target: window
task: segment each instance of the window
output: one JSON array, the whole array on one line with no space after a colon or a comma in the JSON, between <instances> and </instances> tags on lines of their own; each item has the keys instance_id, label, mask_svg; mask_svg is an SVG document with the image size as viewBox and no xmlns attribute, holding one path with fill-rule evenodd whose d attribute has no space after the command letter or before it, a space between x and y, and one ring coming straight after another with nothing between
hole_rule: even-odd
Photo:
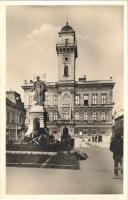
<instances>
[{"instance_id":1,"label":"window","mask_svg":"<svg viewBox=\"0 0 128 200\"><path fill-rule=\"evenodd\" d=\"M52 121L53 119L53 113L52 112L48 112L48 121Z\"/></svg>"},{"instance_id":2,"label":"window","mask_svg":"<svg viewBox=\"0 0 128 200\"><path fill-rule=\"evenodd\" d=\"M64 67L64 77L68 77L68 66L66 64Z\"/></svg>"},{"instance_id":3,"label":"window","mask_svg":"<svg viewBox=\"0 0 128 200\"><path fill-rule=\"evenodd\" d=\"M9 137L14 138L15 138L15 135L14 130L10 130L10 132Z\"/></svg>"},{"instance_id":4,"label":"window","mask_svg":"<svg viewBox=\"0 0 128 200\"><path fill-rule=\"evenodd\" d=\"M54 94L53 99L53 105L57 105L57 98Z\"/></svg>"},{"instance_id":5,"label":"window","mask_svg":"<svg viewBox=\"0 0 128 200\"><path fill-rule=\"evenodd\" d=\"M15 121L14 117L15 119L15 116L13 112L12 114L11 122L13 125Z\"/></svg>"},{"instance_id":6,"label":"window","mask_svg":"<svg viewBox=\"0 0 128 200\"><path fill-rule=\"evenodd\" d=\"M63 98L63 104L65 105L69 105L70 101L69 95L67 94L65 94Z\"/></svg>"},{"instance_id":7,"label":"window","mask_svg":"<svg viewBox=\"0 0 128 200\"><path fill-rule=\"evenodd\" d=\"M69 119L69 115L68 112L64 112L63 116L64 120L68 120Z\"/></svg>"},{"instance_id":8,"label":"window","mask_svg":"<svg viewBox=\"0 0 128 200\"><path fill-rule=\"evenodd\" d=\"M55 122L58 118L58 117L57 113L54 113L53 115L53 119Z\"/></svg>"},{"instance_id":9,"label":"window","mask_svg":"<svg viewBox=\"0 0 128 200\"><path fill-rule=\"evenodd\" d=\"M96 105L97 103L97 95L93 95L93 105Z\"/></svg>"},{"instance_id":10,"label":"window","mask_svg":"<svg viewBox=\"0 0 128 200\"><path fill-rule=\"evenodd\" d=\"M102 115L102 120L105 121L106 119L106 114L103 110Z\"/></svg>"},{"instance_id":11,"label":"window","mask_svg":"<svg viewBox=\"0 0 128 200\"><path fill-rule=\"evenodd\" d=\"M101 104L104 105L105 105L106 101L106 95L104 93L101 98Z\"/></svg>"},{"instance_id":12,"label":"window","mask_svg":"<svg viewBox=\"0 0 128 200\"><path fill-rule=\"evenodd\" d=\"M10 113L9 118L9 122L11 125L12 121L12 113Z\"/></svg>"},{"instance_id":13,"label":"window","mask_svg":"<svg viewBox=\"0 0 128 200\"><path fill-rule=\"evenodd\" d=\"M80 104L80 97L81 96L77 95L75 97L75 104L78 105Z\"/></svg>"},{"instance_id":14,"label":"window","mask_svg":"<svg viewBox=\"0 0 128 200\"><path fill-rule=\"evenodd\" d=\"M22 115L23 114L19 113L19 123L23 122L22 121Z\"/></svg>"},{"instance_id":15,"label":"window","mask_svg":"<svg viewBox=\"0 0 128 200\"><path fill-rule=\"evenodd\" d=\"M46 95L45 100L45 105L48 105L46 106L51 105L52 105L52 98L49 97L51 96Z\"/></svg>"},{"instance_id":16,"label":"window","mask_svg":"<svg viewBox=\"0 0 128 200\"><path fill-rule=\"evenodd\" d=\"M84 112L84 120L87 120L88 116L87 117L87 112Z\"/></svg>"},{"instance_id":17,"label":"window","mask_svg":"<svg viewBox=\"0 0 128 200\"><path fill-rule=\"evenodd\" d=\"M88 106L88 95L84 95L84 106Z\"/></svg>"},{"instance_id":18,"label":"window","mask_svg":"<svg viewBox=\"0 0 128 200\"><path fill-rule=\"evenodd\" d=\"M47 112L47 121L50 121L50 112Z\"/></svg>"},{"instance_id":19,"label":"window","mask_svg":"<svg viewBox=\"0 0 128 200\"><path fill-rule=\"evenodd\" d=\"M77 111L75 114L75 120L79 120L79 113Z\"/></svg>"},{"instance_id":20,"label":"window","mask_svg":"<svg viewBox=\"0 0 128 200\"><path fill-rule=\"evenodd\" d=\"M7 117L6 122L9 123L10 119L9 121L10 114L9 116L9 112L7 112Z\"/></svg>"},{"instance_id":21,"label":"window","mask_svg":"<svg viewBox=\"0 0 128 200\"><path fill-rule=\"evenodd\" d=\"M47 95L45 98L45 105L49 105L49 99Z\"/></svg>"},{"instance_id":22,"label":"window","mask_svg":"<svg viewBox=\"0 0 128 200\"><path fill-rule=\"evenodd\" d=\"M93 112L93 119L95 122L96 118L96 112Z\"/></svg>"},{"instance_id":23,"label":"window","mask_svg":"<svg viewBox=\"0 0 128 200\"><path fill-rule=\"evenodd\" d=\"M65 39L65 44L67 47L68 43L68 39Z\"/></svg>"}]
</instances>

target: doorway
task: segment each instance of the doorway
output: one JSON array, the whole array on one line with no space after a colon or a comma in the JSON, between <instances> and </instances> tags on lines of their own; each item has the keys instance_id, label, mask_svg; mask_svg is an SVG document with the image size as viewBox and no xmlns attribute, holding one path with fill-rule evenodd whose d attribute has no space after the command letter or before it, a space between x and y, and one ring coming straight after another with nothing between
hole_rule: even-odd
<instances>
[{"instance_id":1,"label":"doorway","mask_svg":"<svg viewBox=\"0 0 128 200\"><path fill-rule=\"evenodd\" d=\"M33 131L39 131L40 127L40 119L39 118L35 118L33 121Z\"/></svg>"},{"instance_id":2,"label":"doorway","mask_svg":"<svg viewBox=\"0 0 128 200\"><path fill-rule=\"evenodd\" d=\"M63 129L63 136L68 136L68 128L65 126Z\"/></svg>"}]
</instances>

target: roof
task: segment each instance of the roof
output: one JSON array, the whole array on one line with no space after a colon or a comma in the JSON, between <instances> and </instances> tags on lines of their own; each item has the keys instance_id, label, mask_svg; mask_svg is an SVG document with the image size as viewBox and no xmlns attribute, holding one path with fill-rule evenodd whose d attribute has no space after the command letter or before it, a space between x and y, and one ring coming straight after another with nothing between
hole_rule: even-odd
<instances>
[{"instance_id":1,"label":"roof","mask_svg":"<svg viewBox=\"0 0 128 200\"><path fill-rule=\"evenodd\" d=\"M115 120L118 120L119 118L123 118L124 114L124 110L123 109L119 109L121 110L115 111L115 117L114 115Z\"/></svg>"},{"instance_id":2,"label":"roof","mask_svg":"<svg viewBox=\"0 0 128 200\"><path fill-rule=\"evenodd\" d=\"M11 101L7 98L6 99L6 106L11 106L9 107L17 108L21 110L25 111L24 107L24 103L19 103L21 104L15 103Z\"/></svg>"},{"instance_id":3,"label":"roof","mask_svg":"<svg viewBox=\"0 0 128 200\"><path fill-rule=\"evenodd\" d=\"M22 109L24 109L24 104L21 99L20 94L14 91L6 91L6 105L7 105L15 107Z\"/></svg>"},{"instance_id":4,"label":"roof","mask_svg":"<svg viewBox=\"0 0 128 200\"><path fill-rule=\"evenodd\" d=\"M64 27L62 27L61 32L73 32L73 28L72 27L68 25L68 21Z\"/></svg>"},{"instance_id":5,"label":"roof","mask_svg":"<svg viewBox=\"0 0 128 200\"><path fill-rule=\"evenodd\" d=\"M79 81L81 80L73 82L67 81L50 82L46 82L46 86L49 88L54 88L59 85L63 86L63 88L66 84L66 86L69 85L74 85L74 84L78 86L78 87L82 87L80 86L85 87L85 86L88 87L86 86L91 87L95 87L104 86L108 86L113 88L115 84L113 81L114 80L109 79L107 80L97 80L87 81L83 80L85 81ZM33 87L33 84L31 83L24 83L22 86L23 89L27 89L27 88L29 89Z\"/></svg>"}]
</instances>

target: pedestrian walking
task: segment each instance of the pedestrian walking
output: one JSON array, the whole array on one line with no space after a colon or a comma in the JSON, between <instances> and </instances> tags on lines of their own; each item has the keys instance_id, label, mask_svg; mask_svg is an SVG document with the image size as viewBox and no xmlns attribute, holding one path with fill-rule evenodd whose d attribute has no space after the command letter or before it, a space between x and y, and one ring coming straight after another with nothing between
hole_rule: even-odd
<instances>
[{"instance_id":1,"label":"pedestrian walking","mask_svg":"<svg viewBox=\"0 0 128 200\"><path fill-rule=\"evenodd\" d=\"M95 139L93 135L92 137L92 142L94 142L94 138Z\"/></svg>"},{"instance_id":2,"label":"pedestrian walking","mask_svg":"<svg viewBox=\"0 0 128 200\"><path fill-rule=\"evenodd\" d=\"M100 135L98 135L98 139L97 137L98 140L98 144L100 141Z\"/></svg>"},{"instance_id":3,"label":"pedestrian walking","mask_svg":"<svg viewBox=\"0 0 128 200\"><path fill-rule=\"evenodd\" d=\"M98 142L102 142L102 136L100 134L98 137Z\"/></svg>"},{"instance_id":4,"label":"pedestrian walking","mask_svg":"<svg viewBox=\"0 0 128 200\"><path fill-rule=\"evenodd\" d=\"M100 142L104 141L103 140L102 134L100 137Z\"/></svg>"},{"instance_id":5,"label":"pedestrian walking","mask_svg":"<svg viewBox=\"0 0 128 200\"><path fill-rule=\"evenodd\" d=\"M95 142L97 142L97 134L95 137Z\"/></svg>"},{"instance_id":6,"label":"pedestrian walking","mask_svg":"<svg viewBox=\"0 0 128 200\"><path fill-rule=\"evenodd\" d=\"M119 170L121 173L121 177L123 174L123 140L121 136L121 134L117 133L113 139L110 143L110 151L114 152L113 153L114 165L114 170L115 178L119 178L120 177L119 174Z\"/></svg>"}]
</instances>

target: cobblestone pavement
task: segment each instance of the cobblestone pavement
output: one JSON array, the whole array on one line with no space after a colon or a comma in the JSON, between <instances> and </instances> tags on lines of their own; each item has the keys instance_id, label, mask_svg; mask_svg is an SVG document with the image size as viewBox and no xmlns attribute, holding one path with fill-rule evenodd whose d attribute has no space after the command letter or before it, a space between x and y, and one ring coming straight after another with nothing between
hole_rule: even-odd
<instances>
[{"instance_id":1,"label":"cobblestone pavement","mask_svg":"<svg viewBox=\"0 0 128 200\"><path fill-rule=\"evenodd\" d=\"M56 169L52 169L30 168L21 168L11 167L7 168L7 178L6 182L7 190L6 189L7 194L121 194L123 189L123 179L113 179L113 163L112 154L109 150L109 148L102 148L95 145L92 145L84 143L78 148L82 151L88 154L88 159L86 160L80 161L80 170Z\"/></svg>"}]
</instances>

